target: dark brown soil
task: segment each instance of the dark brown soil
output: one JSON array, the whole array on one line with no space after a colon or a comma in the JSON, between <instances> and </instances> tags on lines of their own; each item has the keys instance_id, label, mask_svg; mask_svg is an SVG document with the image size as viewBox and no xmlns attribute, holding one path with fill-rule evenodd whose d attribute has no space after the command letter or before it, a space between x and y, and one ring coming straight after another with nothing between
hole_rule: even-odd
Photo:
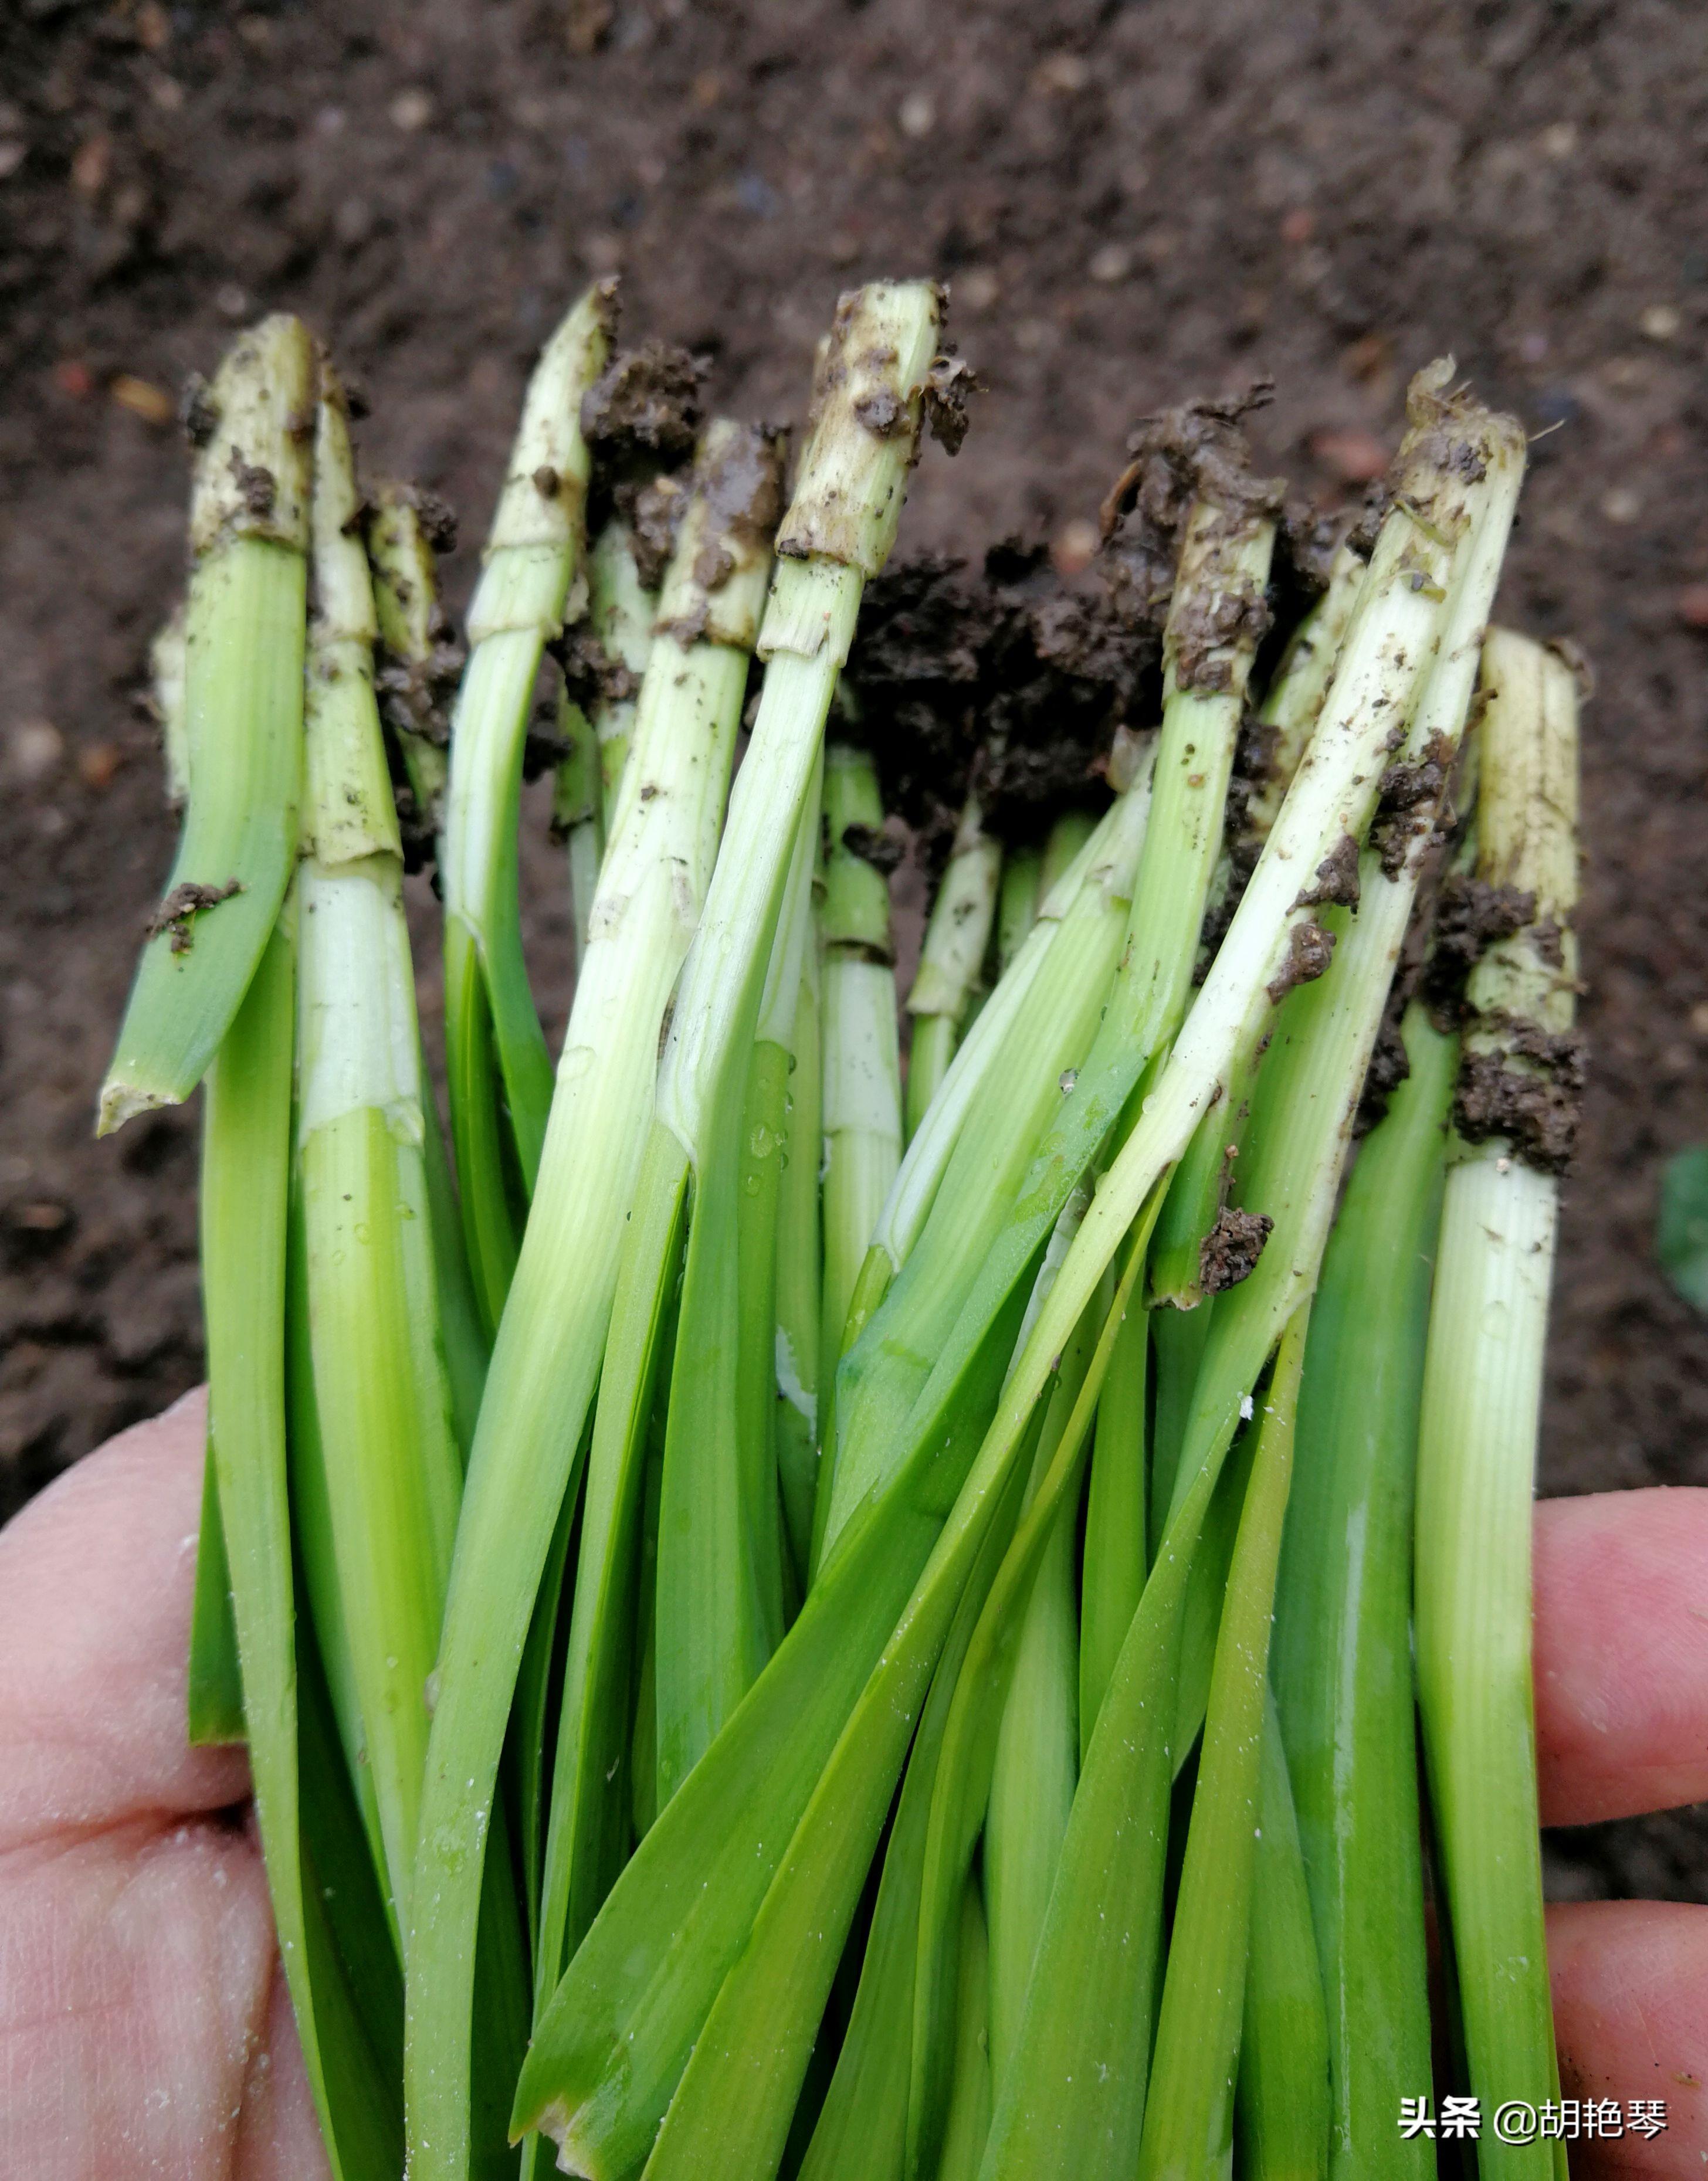
<instances>
[{"instance_id":1,"label":"dark brown soil","mask_svg":"<svg viewBox=\"0 0 1708 2181\"><path fill-rule=\"evenodd\" d=\"M1225 1206L1200 1246L1199 1276L1201 1288L1207 1295L1221 1294L1249 1277L1255 1267L1274 1222L1266 1215L1256 1214Z\"/></svg>"},{"instance_id":2,"label":"dark brown soil","mask_svg":"<svg viewBox=\"0 0 1708 2181\"><path fill-rule=\"evenodd\" d=\"M814 346L841 288L880 271L936 271L954 284L953 329L989 387L959 461L926 455L906 522L907 544L965 554L1030 529L1077 567L1133 423L1164 406L1274 379L1276 400L1247 421L1258 463L1318 496L1356 497L1396 437L1405 374L1441 350L1542 437L1502 610L1528 629L1578 638L1600 676L1585 748L1584 1020L1594 1051L1561 1273L1543 1469L1550 1489L1708 1479L1708 1327L1664 1287L1651 1251L1658 1168L1672 1149L1708 1136L1708 15L1692 0L1393 0L1380 8L1246 0L1043 0L1028 9L801 1L428 0L236 7L141 0L18 0L0 16L0 1507L197 1375L193 1114L158 1117L100 1146L89 1133L95 1090L171 841L151 730L132 707L147 641L179 582L185 456L169 414L180 381L258 310L298 308L328 334L371 398L370 458L450 498L465 520L448 581L465 596L528 358L560 308L593 275L624 272L627 340L653 334L709 358L708 401L751 418L802 418ZM568 902L533 791L529 936L550 1030L561 1027L568 987ZM1649 1882L1624 1830L1572 1849L1562 1886ZM1704 1857L1644 1849L1667 1891L1703 1891Z\"/></svg>"}]
</instances>

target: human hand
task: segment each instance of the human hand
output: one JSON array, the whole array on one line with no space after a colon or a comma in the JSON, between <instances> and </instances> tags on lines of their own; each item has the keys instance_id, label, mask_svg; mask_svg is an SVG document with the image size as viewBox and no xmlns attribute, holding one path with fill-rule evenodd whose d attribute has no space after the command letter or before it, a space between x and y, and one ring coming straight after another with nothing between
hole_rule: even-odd
<instances>
[{"instance_id":1,"label":"human hand","mask_svg":"<svg viewBox=\"0 0 1708 2181\"><path fill-rule=\"evenodd\" d=\"M1536 1512L1534 1677L1541 1814L1545 1825L1579 1825L1708 1799L1708 1490L1653 1489L1544 1503ZM1708 2169L1708 1907L1638 1902L1558 1903L1549 1910L1549 1948L1563 2096L1667 2101L1668 2129L1647 2142L1633 2137L1575 2145L1573 2172L1597 2177L1700 2175Z\"/></svg>"},{"instance_id":2,"label":"human hand","mask_svg":"<svg viewBox=\"0 0 1708 2181\"><path fill-rule=\"evenodd\" d=\"M88 1457L0 1532L0 2173L38 2180L312 2181L326 2172L274 1936L240 1750L191 1751L185 1740L185 1673L206 1420L198 1394ZM1548 1823L1584 1823L1708 1797L1708 1490L1633 1493L1544 1505L1537 1522L1536 1717L1544 1815ZM1708 2166L1708 1908L1650 1902L1561 1904L1550 1912L1550 1955L1565 2095L1667 2101L1667 2134L1575 2145L1574 2172L1595 2177L1694 2176Z\"/></svg>"},{"instance_id":3,"label":"human hand","mask_svg":"<svg viewBox=\"0 0 1708 2181\"><path fill-rule=\"evenodd\" d=\"M317 2181L328 2172L279 1957L241 1748L191 1750L185 1741L185 1670L205 1434L206 1394L199 1392L89 1456L35 1500L0 1535L0 2175L36 2181Z\"/></svg>"}]
</instances>

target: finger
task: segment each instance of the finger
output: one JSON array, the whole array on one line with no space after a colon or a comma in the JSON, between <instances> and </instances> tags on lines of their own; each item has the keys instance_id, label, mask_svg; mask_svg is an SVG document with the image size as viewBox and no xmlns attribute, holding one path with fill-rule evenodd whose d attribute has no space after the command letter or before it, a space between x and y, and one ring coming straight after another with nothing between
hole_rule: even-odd
<instances>
[{"instance_id":1,"label":"finger","mask_svg":"<svg viewBox=\"0 0 1708 2181\"><path fill-rule=\"evenodd\" d=\"M206 1819L162 1824L146 1820L19 1845L0 1859L0 2173L10 2177L171 2176L174 2181L229 2181L244 2091L265 2026L277 1952L261 1861L244 1828Z\"/></svg>"},{"instance_id":2,"label":"finger","mask_svg":"<svg viewBox=\"0 0 1708 2181\"><path fill-rule=\"evenodd\" d=\"M1701 2173L1708 2161L1708 1908L1633 1902L1558 1904L1549 1910L1549 1952L1563 2095L1586 2100L1660 2101L1665 2107L1666 2131L1648 2140L1632 2133L1580 2141L1573 2147L1573 2177L1675 2176Z\"/></svg>"},{"instance_id":3,"label":"finger","mask_svg":"<svg viewBox=\"0 0 1708 2181\"><path fill-rule=\"evenodd\" d=\"M141 1819L165 1821L228 1807L247 1794L247 1764L240 1749L191 1750L185 1737L185 1675L205 1433L205 1397L196 1394L88 1456L28 1506L0 1535L0 1849Z\"/></svg>"},{"instance_id":4,"label":"finger","mask_svg":"<svg viewBox=\"0 0 1708 2181\"><path fill-rule=\"evenodd\" d=\"M1544 1503L1536 1510L1534 1670L1539 1773L1544 1824L1576 1825L1672 1807L1708 1797L1708 1489L1655 1488Z\"/></svg>"},{"instance_id":5,"label":"finger","mask_svg":"<svg viewBox=\"0 0 1708 2181\"><path fill-rule=\"evenodd\" d=\"M231 2181L325 2181L329 2171L283 1968L275 1958L266 2025L245 2083Z\"/></svg>"}]
</instances>

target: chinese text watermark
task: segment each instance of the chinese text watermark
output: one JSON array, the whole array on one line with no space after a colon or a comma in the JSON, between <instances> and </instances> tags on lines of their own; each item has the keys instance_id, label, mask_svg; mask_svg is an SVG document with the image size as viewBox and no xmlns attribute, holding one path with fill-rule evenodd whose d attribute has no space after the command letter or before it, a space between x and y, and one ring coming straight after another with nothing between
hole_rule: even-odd
<instances>
[{"instance_id":1,"label":"chinese text watermark","mask_svg":"<svg viewBox=\"0 0 1708 2181\"><path fill-rule=\"evenodd\" d=\"M1495 2108L1486 2124L1494 2140L1505 2144L1525 2144L1545 2140L1574 2140L1632 2135L1650 2140L1668 2128L1665 2100L1565 2099L1533 2103L1520 2100L1505 2101ZM1480 2101L1478 2097L1445 2095L1438 2115L1429 2097L1401 2098L1399 2125L1401 2139L1480 2140L1485 2125Z\"/></svg>"}]
</instances>

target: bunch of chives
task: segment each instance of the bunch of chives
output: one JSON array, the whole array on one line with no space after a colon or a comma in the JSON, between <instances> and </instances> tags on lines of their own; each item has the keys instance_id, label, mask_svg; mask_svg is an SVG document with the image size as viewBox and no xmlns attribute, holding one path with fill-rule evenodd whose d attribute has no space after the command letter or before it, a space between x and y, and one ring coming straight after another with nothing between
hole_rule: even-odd
<instances>
[{"instance_id":1,"label":"bunch of chives","mask_svg":"<svg viewBox=\"0 0 1708 2181\"><path fill-rule=\"evenodd\" d=\"M829 1949L801 1950L804 1929L843 1930L905 1749L920 1675L929 1676L965 1570L985 1535L981 1509L953 1524L942 1572L896 1626L948 1507L926 1478L940 1462L941 1428L930 1421L919 1430L918 1453L826 1548L814 1591L760 1684L653 1828L572 1965L536 2040L520 2094L524 2105L549 2068L567 2091L564 2131L574 2154L608 2165L653 2122L647 2110L694 2046L663 2139L705 2160L720 2134L714 2117L735 2085L718 2058L757 2044L772 2051L761 2125L782 2136L811 2039ZM1256 636L1246 557L1267 541L1258 500L1247 523L1200 518L1208 600L1228 611L1230 637L1248 661ZM660 2051L660 2074L651 2079L608 2041L610 1996L584 2015L582 1997L616 1976L621 1987L649 1991L648 2042ZM647 1968L673 1904L656 1883L661 1869L711 1908L703 1943L683 1957L666 1996ZM1022 1288L996 1348L983 1342L970 1393L976 1405L948 1454L964 1476L1026 1303ZM772 1762L761 1789L752 1757L781 1731L789 1757ZM784 1844L777 1821L793 1805L785 1824L800 1821L801 1859L773 1860ZM1238 689L1205 663L1205 677L1220 683L1211 700L1237 721ZM1191 761L1179 764L1179 789L1189 806L1204 783ZM856 1847L830 1855L837 1823L854 1825ZM738 1963L733 1957L762 1898L765 1909ZM1152 793L1147 843L1156 842L1159 795ZM1204 883L1217 827L1202 828ZM1013 1447L996 1456L1003 1481L1013 1471ZM825 1811L827 1830L815 1824L808 1803ZM762 1845L756 1858L749 1828L757 1824ZM1175 723L1184 742L1190 704ZM633 1918L653 1928L643 1941ZM876 1316L861 1339L877 1338Z\"/></svg>"},{"instance_id":2,"label":"bunch of chives","mask_svg":"<svg viewBox=\"0 0 1708 2181\"><path fill-rule=\"evenodd\" d=\"M1182 1452L1189 1465L1207 1391L1235 1326L1259 1306L1277 1268L1289 1276L1285 1300L1303 1291L1283 1340L1239 1516L1208 1688L1180 1708L1182 1741L1204 1706L1203 1745L1157 2028L1141 2173L1169 2173L1203 2146L1231 2140L1238 2069L1246 2064L1254 2081L1296 2070L1297 2089L1249 2098L1243 2133L1258 2146L1259 2162L1290 2172L1311 2164L1325 2131L1320 1998L1310 2021L1290 2020L1258 1980L1286 1961L1285 1947L1258 1948L1280 1909L1257 1889L1291 1831L1290 1797L1283 1783L1268 1789L1273 1823L1264 1825L1265 1748L1275 1732L1265 1704L1269 1629L1292 1463L1293 1417L1305 1349L1310 1293L1322 1256L1345 1147L1410 914L1429 832L1429 813L1414 810L1400 854L1369 852L1362 862L1350 929L1339 914L1335 959L1321 980L1286 1003L1257 1084L1248 1171L1241 1179L1246 1203L1274 1207L1276 1227L1255 1275L1216 1310ZM1415 701L1405 751L1415 758L1433 747L1445 767L1462 734L1472 697L1477 653L1522 462L1492 432L1482 441L1494 488L1456 581L1451 584L1434 659ZM1175 1508L1191 1473L1186 1466L1175 1478ZM1312 1178L1307 1192L1291 1177Z\"/></svg>"},{"instance_id":3,"label":"bunch of chives","mask_svg":"<svg viewBox=\"0 0 1708 2181\"><path fill-rule=\"evenodd\" d=\"M1358 947L1295 1002L1323 1025L1281 1048L1285 1075L1263 1085L1274 1118L1268 1157L1241 1184L1275 1223L1253 1273L1213 1316L1161 1539L1091 1737L1030 1989L1020 2061L997 2101L989 2156L992 2173L1127 2172L1151 2136L1143 2054L1151 2040L1171 1775L1197 1731L1189 1685L1175 1689L1197 1538L1241 1415L1284 1326L1311 1290L1356 1090L1398 941L1353 928ZM1055 1342L1093 1292L1097 1260L1153 1195L1235 1057L1252 1008L1324 965L1310 887L1298 886L1367 827L1390 729L1428 693L1423 671L1453 625L1456 656L1492 589L1517 475L1505 427L1426 382L1414 391L1414 428L1401 456L1401 489L1379 538L1314 736L1159 1084L1109 1170L1032 1339ZM1220 2029L1196 2041L1181 2029L1178 2081L1159 2111L1182 2123L1212 2093L1227 2099L1227 1979L1215 1979L1210 1955L1170 1950L1182 2011L1219 1992ZM1224 1825L1235 1813L1205 1809L1205 1823Z\"/></svg>"},{"instance_id":4,"label":"bunch of chives","mask_svg":"<svg viewBox=\"0 0 1708 2181\"><path fill-rule=\"evenodd\" d=\"M756 640L767 670L754 732L674 1007L649 1140L651 1057L680 955L650 958L667 972L650 1007L639 1003L637 919L625 916L610 960L625 1018L614 1025L596 982L583 974L561 1065L550 1140L477 1433L442 1650L423 1844L406 2062L415 2173L461 2173L466 2163L470 1984L487 1819L517 1659L545 1549L598 1381L589 1491L611 1464L624 1465L655 1356L645 1332L675 1281L676 1239L690 1184L716 1194L692 1229L705 1251L707 1301L721 1308L716 1271L732 1242L727 1199L766 975L827 712L866 575L882 565L893 536L911 433L880 432L862 419L876 409L917 419L937 326L933 291L907 286L865 290L844 302L835 330L842 364L824 398L777 542L780 558ZM738 627L689 614L677 623L705 660L743 656L725 635L754 636L749 585L763 577L769 538L747 504L707 494L708 515L718 523L688 572L736 591ZM677 1675L698 1676L707 1695L672 1712L691 1737L746 1668L721 1646L743 1626L726 1616L740 1593L712 1577L656 1587L675 1611L704 1600L716 1625L716 1648L666 1662L659 1628L655 1687ZM680 1443L716 1497L688 1542L738 1579L716 1495L743 1495L746 1475L727 1408L717 1408L705 1444ZM683 1414L674 1378L685 1367L734 1383L733 1339L720 1330L709 1344L677 1339L671 1407ZM697 865L679 857L658 868L662 902L681 900L681 876ZM727 680L728 735L739 712L745 665ZM633 808L655 808L632 751ZM600 1370L608 1334L625 1343L623 1368ZM614 1063L582 1041L583 1008ZM702 842L705 864L714 849L721 787ZM666 1436L662 1489L670 1492L672 1449Z\"/></svg>"},{"instance_id":5,"label":"bunch of chives","mask_svg":"<svg viewBox=\"0 0 1708 2181\"><path fill-rule=\"evenodd\" d=\"M579 1989L605 1991L599 2010L607 2022L613 1991L646 1974L646 1956L625 1902L632 1898L644 1921L658 1926L672 1904L659 1898L659 1877L681 1874L699 1899L717 1903L704 1945L684 1957L679 1940L674 1951L678 1969L667 1997L653 1985L648 2040L666 2056L675 2038L683 2057L694 2035L689 2009L714 2002L655 2157L670 2143L674 2156L705 2158L721 2140L716 2118L733 2084L721 2073L718 2055L769 2049L775 2055L766 2080L766 2131L787 2119L817 2012L806 1993L790 2002L790 1979L818 1977L825 1950L803 1959L799 1943L804 1919L832 1915L833 1930L852 1909L848 1854L825 1863L839 1821L858 1825L854 1839L874 1839L905 1743L894 1742L898 1727L904 1737L912 1707L902 1695L909 1677L930 1670L945 1626L938 1615L953 1604L965 1553L976 1554L985 1531L977 1514L965 1527L958 1520L948 1566L894 1633L870 1694L849 1719L846 1709L876 1652L856 1649L846 1637L862 1626L880 1636L903 1601L892 1586L908 1580L908 1497L898 1483L851 1532L850 1542L828 1557L804 1611L760 1684L769 1700L744 1704L655 1825L587 1941L540 2029L522 2084L523 2101L547 2065L585 2087L561 2110L578 2155L602 2167L623 2155L615 2146L634 2139L625 2132L644 2123L645 2084L632 2064L633 2042L627 2040L622 2078L611 2077L609 2094L599 2089L605 2034L590 2018L582 2031L575 2012ZM746 1823L733 1835L730 1816L752 1793L753 1737L767 1735L774 1712L799 1753L788 1770L824 1822L814 1825L810 1809L801 1824L799 1852L786 1858L738 1964L720 1949L745 1927L752 1912L754 1875L764 1885L766 1854L755 1875L749 1849L743 1864ZM1386 729L1378 715L1351 736L1327 794L1357 791L1358 760ZM1340 829L1323 837L1335 810L1313 808L1302 823L1318 844L1313 863L1326 859ZM1059 1281L1026 1344L1027 1359L1039 1352L1053 1310L1060 1309ZM1242 603L1235 603L1224 623L1235 641L1256 625ZM1037 1397L1036 1379L1021 1409L1011 1388L1006 1414L1024 1416ZM1009 1438L990 1480L1015 1474ZM928 1547L935 1527L923 1506L922 1543ZM698 1982L699 1961L710 1979L725 1978L722 1989ZM833 1746L838 1714L848 1722L839 1748ZM721 1808L721 1822L708 1824L707 1813ZM830 1764L814 1789L814 1776L828 1757ZM1292 838L1287 849L1296 857L1302 842ZM828 1728L832 1743L813 1742ZM1069 1267L1084 1237L1069 1251ZM926 1444L937 1455L935 1430Z\"/></svg>"},{"instance_id":6,"label":"bunch of chives","mask_svg":"<svg viewBox=\"0 0 1708 2181\"><path fill-rule=\"evenodd\" d=\"M1528 1508L1556 1176L1573 1119L1576 684L1554 654L1488 626L1523 462L1521 437L1434 367L1417 379L1383 517L1322 566L1316 603L1271 646L1282 487L1251 475L1235 405L1195 405L1151 422L1105 511L1109 678L1039 683L1005 601L947 638L942 562L874 607L892 653L862 665L861 594L887 560L926 415L953 441L964 367L939 353L937 290L880 283L838 306L786 511L778 434L715 419L685 448L698 366L657 345L612 360L608 290L571 312L532 381L476 598L448 751L440 706L456 657L436 599L437 511L400 486L358 490L338 380L294 320L245 335L201 401L188 607L152 662L185 836L102 1101L103 1126L209 1079L202 1217L213 1401L189 1685L196 1737L247 1737L285 1966L334 2172L414 2179L563 2168L601 2181L871 2181L1418 2172L1396 2105L1431 2068L1410 1652L1414 1542L1418 1700L1469 2084L1484 2098L1553 2096L1528 1681ZM539 676L562 672L555 823L567 836L578 978L554 1082L525 978L516 875L522 749ZM884 840L891 762L953 837L927 919L903 1078ZM445 892L451 1156L428 1092L403 910L404 860L436 831ZM1051 685L1080 721L1054 761L1065 798L1015 826L1002 766ZM907 656L960 708L951 733L913 750L881 692ZM1099 785L1081 786L1075 737L1101 703ZM1490 2172L1555 2170L1547 2145L1490 2152ZM734 792L731 770L754 657L764 678ZM1355 1154L1355 1117L1379 1073L1390 1109Z\"/></svg>"},{"instance_id":7,"label":"bunch of chives","mask_svg":"<svg viewBox=\"0 0 1708 2181\"><path fill-rule=\"evenodd\" d=\"M710 875L770 546L762 522L717 500L725 444L711 434L697 522L691 513L683 555L689 583L708 530L719 545L707 557L721 578L692 640L661 632L643 687L627 794L605 859L557 1079L539 1185L497 1341L475 1438L441 1648L417 1882L417 1957L424 1965L410 1991L409 2080L421 2171L458 2171L466 2155L475 1942L496 1774L524 1638L562 1503L570 1493L620 1288L626 1217L643 1178L660 1030ZM762 456L749 478L755 494L769 490L772 471ZM602 1465L595 1428L593 1486L600 1488Z\"/></svg>"}]
</instances>

